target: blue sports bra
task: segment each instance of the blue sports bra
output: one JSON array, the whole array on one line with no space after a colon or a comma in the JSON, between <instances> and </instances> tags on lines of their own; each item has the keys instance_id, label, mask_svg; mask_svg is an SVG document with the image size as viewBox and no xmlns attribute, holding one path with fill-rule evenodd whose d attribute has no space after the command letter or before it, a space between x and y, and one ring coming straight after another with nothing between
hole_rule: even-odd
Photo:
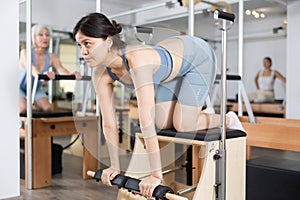
<instances>
[{"instance_id":1,"label":"blue sports bra","mask_svg":"<svg viewBox=\"0 0 300 200\"><path fill-rule=\"evenodd\" d=\"M157 51L157 52L160 56L161 60L161 63L158 69L153 75L153 83L155 84L159 84L166 79L167 79L170 74L172 70L172 65L173 65L171 56L168 51L164 48L159 46L153 46L153 49ZM132 88L135 87L131 84L127 84L123 82L113 73L109 67L106 67L106 69L111 78L120 82L126 86L126 87L130 87ZM122 48L122 57L123 61L125 64L126 69L130 74L130 68L129 68L125 53L126 48Z\"/></svg>"}]
</instances>

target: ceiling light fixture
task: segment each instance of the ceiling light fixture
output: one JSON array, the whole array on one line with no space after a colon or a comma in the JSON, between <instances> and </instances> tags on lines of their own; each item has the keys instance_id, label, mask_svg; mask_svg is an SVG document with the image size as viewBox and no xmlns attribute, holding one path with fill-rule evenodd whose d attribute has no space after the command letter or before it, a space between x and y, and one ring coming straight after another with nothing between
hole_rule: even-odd
<instances>
[{"instance_id":1,"label":"ceiling light fixture","mask_svg":"<svg viewBox=\"0 0 300 200\"><path fill-rule=\"evenodd\" d=\"M264 13L256 11L257 10L251 10L247 9L245 12L246 15L251 16L251 14L254 18L258 19L259 18L265 18L266 17Z\"/></svg>"}]
</instances>

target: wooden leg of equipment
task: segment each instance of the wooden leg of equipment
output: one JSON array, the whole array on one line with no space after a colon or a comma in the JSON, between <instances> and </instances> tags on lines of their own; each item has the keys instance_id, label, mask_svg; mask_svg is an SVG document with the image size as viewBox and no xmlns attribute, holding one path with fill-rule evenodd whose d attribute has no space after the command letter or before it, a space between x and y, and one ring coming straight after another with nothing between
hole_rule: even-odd
<instances>
[{"instance_id":1,"label":"wooden leg of equipment","mask_svg":"<svg viewBox=\"0 0 300 200\"><path fill-rule=\"evenodd\" d=\"M52 175L51 168L51 136L61 136L79 133L84 133L85 141L91 143L91 148L88 149L84 148L83 159L83 178L91 178L86 175L87 170L97 170L98 166L97 156L97 140L98 135L97 130L98 130L97 119L96 117L63 117L59 118L34 118L32 121L32 188L40 188L44 187L51 186L51 179ZM27 171L28 167L27 158L28 154L27 139L28 141L27 132L27 125L25 122L25 187L28 188L28 175ZM27 119L22 119L25 121Z\"/></svg>"}]
</instances>

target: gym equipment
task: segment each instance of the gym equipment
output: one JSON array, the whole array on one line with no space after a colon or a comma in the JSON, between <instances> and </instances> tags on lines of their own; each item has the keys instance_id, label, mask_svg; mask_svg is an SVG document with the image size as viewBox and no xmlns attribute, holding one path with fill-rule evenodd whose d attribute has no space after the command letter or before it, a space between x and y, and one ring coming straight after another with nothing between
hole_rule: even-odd
<instances>
[{"instance_id":1,"label":"gym equipment","mask_svg":"<svg viewBox=\"0 0 300 200\"><path fill-rule=\"evenodd\" d=\"M52 112L50 117L45 115L48 113L38 113L37 118L33 114L32 123L32 172L32 187L29 189L51 186L52 163L51 161L52 153L51 149L53 136L63 136L82 133L84 137L84 142L89 144L89 150L84 145L83 160L83 178L89 178L86 174L86 170L96 170L98 167L98 160L92 155L96 155L97 151L98 132L98 120L96 116L87 116L83 117L79 116L66 116L62 117L62 114L67 112L59 112L57 117L54 112ZM28 154L28 126L26 117L20 117L24 124L24 128L20 129L20 135L24 138L25 148L25 187L28 188L28 160L27 162ZM94 149L91 148L93 145Z\"/></svg>"},{"instance_id":2,"label":"gym equipment","mask_svg":"<svg viewBox=\"0 0 300 200\"><path fill-rule=\"evenodd\" d=\"M192 149L192 158L191 162L192 173L186 175L193 180L192 186L176 182L174 173L170 173L164 174L163 184L173 188L174 192L190 199L207 199L212 200L218 196L220 197L218 190L220 186L220 178L219 173L221 169L218 163L221 162L220 158L216 151L219 150L219 146L221 143L221 134L220 129L216 128L214 129L205 130L194 132L178 132L172 129L166 130L161 130L157 132L160 148L163 170L167 170L174 167L175 153L175 143L187 145L191 145ZM234 200L241 200L245 198L245 180L246 140L246 135L243 131L227 129L226 133L227 155L227 164L227 198ZM132 157L125 175L136 178L145 177L151 173L150 165L146 151L144 148L144 142L139 130L136 133L136 138ZM132 200L137 199L125 191L121 191L118 200L123 200L127 199ZM190 191L194 189L195 191Z\"/></svg>"},{"instance_id":3,"label":"gym equipment","mask_svg":"<svg viewBox=\"0 0 300 200\"><path fill-rule=\"evenodd\" d=\"M211 9L213 12L218 9L226 10L226 12L231 12L231 5L228 3L224 1L215 2L215 3L209 1L203 0L194 0L194 4L203 3L205 3L211 5ZM179 2L181 6L188 7L189 7L189 0L178 0L178 2Z\"/></svg>"},{"instance_id":4,"label":"gym equipment","mask_svg":"<svg viewBox=\"0 0 300 200\"><path fill-rule=\"evenodd\" d=\"M139 186L139 184L141 180L133 178L119 174L111 181L112 184L117 186L119 189L122 188L126 189L130 192L132 191L140 193ZM156 198L154 199L161 200L165 200L169 199L170 200L188 200L188 199L174 194L173 190L169 187L161 185L158 185L154 190L152 196ZM102 171L101 169L95 172L91 171L88 171L87 174L97 180L97 181L101 181Z\"/></svg>"},{"instance_id":5,"label":"gym equipment","mask_svg":"<svg viewBox=\"0 0 300 200\"><path fill-rule=\"evenodd\" d=\"M249 118L244 116L240 116L239 118L243 125L247 133L247 159L249 160L251 157L251 147L258 147L275 149L293 151L300 152L300 125L299 120L280 118L260 117L256 117L258 123L254 124L249 122Z\"/></svg>"},{"instance_id":6,"label":"gym equipment","mask_svg":"<svg viewBox=\"0 0 300 200\"><path fill-rule=\"evenodd\" d=\"M51 150L52 148L51 155L51 173L52 175L56 174L61 173L63 168L62 163L62 159L63 147L60 145L59 144L51 143ZM21 179L25 179L25 145L24 138L20 138L20 177Z\"/></svg>"},{"instance_id":7,"label":"gym equipment","mask_svg":"<svg viewBox=\"0 0 300 200\"><path fill-rule=\"evenodd\" d=\"M251 123L255 123L256 122L255 119L252 108L251 107L246 91L241 78L239 75L226 75L226 80L230 81L234 81L238 82L238 84L240 88L241 94L243 98L245 106L246 109ZM212 93L211 98L211 104L214 105L215 100L219 91L219 83L221 79L221 75L217 74L215 82L215 87Z\"/></svg>"},{"instance_id":8,"label":"gym equipment","mask_svg":"<svg viewBox=\"0 0 300 200\"><path fill-rule=\"evenodd\" d=\"M56 73L54 81L55 80L76 80L76 79L75 75L57 75ZM44 74L39 74L37 78L39 79L37 80L50 80L48 76ZM91 80L91 77L89 76L82 76L82 79L80 80Z\"/></svg>"},{"instance_id":9,"label":"gym equipment","mask_svg":"<svg viewBox=\"0 0 300 200\"><path fill-rule=\"evenodd\" d=\"M247 200L263 200L270 199L274 200L293 199L299 199L300 177L300 161L296 160L282 159L278 158L266 157L260 157L247 161L247 193L246 191Z\"/></svg>"},{"instance_id":10,"label":"gym equipment","mask_svg":"<svg viewBox=\"0 0 300 200\"><path fill-rule=\"evenodd\" d=\"M84 134L84 141L90 144L88 149L84 148L83 157L83 178L89 178L86 174L87 169L97 169L98 165L98 160L91 155L97 155L98 151L97 147L98 135L98 120L96 116L76 116L71 112L60 111L46 112L28 112L31 111L31 105L27 113L20 114L23 126L20 130L20 135L24 137L25 145L25 187L29 189L36 188L46 187L51 185L51 142L53 136L62 136L74 134ZM56 80L75 80L75 75L55 75ZM33 93L36 89L37 81L39 79L48 79L47 75L38 75L35 79L36 84L34 84ZM90 76L83 76L83 80L91 80ZM31 126L30 135L29 133L28 127ZM29 165L32 165L32 170L29 170ZM29 156L31 160L28 160Z\"/></svg>"}]
</instances>

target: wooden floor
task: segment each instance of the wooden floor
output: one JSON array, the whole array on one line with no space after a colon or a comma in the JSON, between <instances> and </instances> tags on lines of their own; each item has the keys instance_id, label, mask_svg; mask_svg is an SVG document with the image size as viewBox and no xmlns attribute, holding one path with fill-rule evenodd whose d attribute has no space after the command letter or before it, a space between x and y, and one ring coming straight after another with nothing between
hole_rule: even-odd
<instances>
[{"instance_id":1,"label":"wooden floor","mask_svg":"<svg viewBox=\"0 0 300 200\"><path fill-rule=\"evenodd\" d=\"M113 187L108 187L96 182L95 180L83 180L81 176L81 164L82 162L81 157L71 155L64 153L63 156L63 170L62 174L58 174L53 176L52 182L52 186L47 188L40 189L28 190L24 188L24 181L25 180L21 179L20 191L21 191L21 197L11 198L8 200L22 200L20 199L29 200L70 200L68 199L77 200L112 200L116 199L117 195L117 188ZM284 158L300 160L300 153L266 149L257 148L253 148L252 157L265 156L273 156ZM185 182L185 172L186 171L182 170L175 174L177 180ZM178 164L182 163L184 157L182 157L175 162Z\"/></svg>"},{"instance_id":2,"label":"wooden floor","mask_svg":"<svg viewBox=\"0 0 300 200\"><path fill-rule=\"evenodd\" d=\"M20 187L21 197L9 198L9 200L62 200L70 200L68 199L77 200L112 200L117 199L117 195L118 189L115 187L109 187L102 184L92 179L88 180L82 180L82 158L80 157L71 155L67 153L63 153L63 172L52 176L52 186L46 188L30 190L25 189L25 183L23 179L20 179ZM185 183L185 170L180 170L176 175L176 179ZM184 157L182 157L175 162L179 164L183 164ZM127 164L127 158L123 158L121 161L121 165Z\"/></svg>"},{"instance_id":3,"label":"wooden floor","mask_svg":"<svg viewBox=\"0 0 300 200\"><path fill-rule=\"evenodd\" d=\"M52 177L52 186L47 188L40 189L28 190L24 188L24 181L25 180L21 179L21 185L20 189L21 193L21 198L12 198L14 199L37 200L62 200L66 199L79 200L96 200L94 199L109 200L116 199L117 192L117 188L108 187L96 182L95 180L83 180L81 172L81 165L82 161L81 157L74 156L67 154L63 154L63 170L62 174L57 174Z\"/></svg>"}]
</instances>

